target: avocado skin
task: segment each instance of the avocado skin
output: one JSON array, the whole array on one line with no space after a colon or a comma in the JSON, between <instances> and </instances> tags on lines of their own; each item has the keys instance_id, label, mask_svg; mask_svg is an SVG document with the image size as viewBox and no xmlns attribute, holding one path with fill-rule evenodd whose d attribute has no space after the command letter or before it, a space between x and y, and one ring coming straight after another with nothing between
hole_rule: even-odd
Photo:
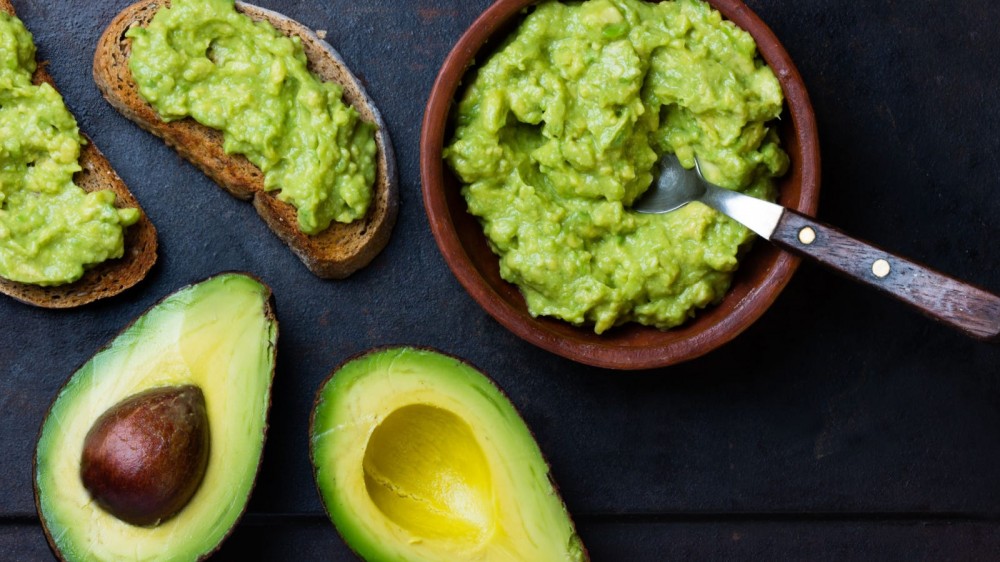
<instances>
[{"instance_id":1,"label":"avocado skin","mask_svg":"<svg viewBox=\"0 0 1000 562\"><path fill-rule=\"evenodd\" d=\"M425 557L416 555L412 557L396 553L388 555L377 546L380 542L391 541L389 537L359 537L354 521L337 512L343 510L343 505L332 505L331 496L324 488L324 468L318 438L329 426L320 427L326 418L334 417L329 413L334 407L327 403L335 401L328 388L346 375L342 372L360 363L371 360L384 360L394 364L402 362L404 370L412 366L411 359L419 362L421 357L431 359L431 366L451 363L457 371L464 371L463 377L469 377L478 392L498 401L494 406L517 419L515 423L528 436L539 466L544 468L540 472L537 484L551 500L557 503L566 526L563 530L568 535L557 558L538 559L537 562L590 562L589 554L576 532L574 524L559 493L558 487L551 474L548 462L539 448L534 435L503 390L494 380L466 360L430 347L412 346L383 346L359 353L348 358L338 365L322 383L317 391L310 420L310 453L316 486L325 511L346 544L358 557L369 562L408 562L412 560L426 561ZM410 403L404 400L396 411L379 414L382 424L391 414L423 404L419 402ZM433 562L457 562L470 559L466 553L437 559ZM363 376L351 375L344 387L352 388ZM487 556L474 559L487 562L495 558ZM536 559L523 558L524 562L536 562ZM361 412L364 417L372 412Z\"/></svg>"},{"instance_id":2,"label":"avocado skin","mask_svg":"<svg viewBox=\"0 0 1000 562\"><path fill-rule=\"evenodd\" d=\"M263 405L264 419L260 435L261 453L266 442L268 425L266 420L271 404L271 390L276 365L279 330L274 296L270 287L258 277L247 272L235 271L224 271L200 281L182 287L162 298L122 328L120 332L94 353L92 357L82 364L58 391L55 398L44 416L36 442L40 443L45 431L46 426L63 393L72 383L74 378L93 358L111 349L122 335L129 333L152 312L169 304L174 297L214 281L235 278L254 283L259 287L261 294L261 309L263 321L268 328L268 343L266 353L270 367L266 373L265 401ZM43 499L39 484L40 447L36 447L32 468L35 506L49 547L55 557L62 562L74 562L80 558L67 557L57 544L53 530L43 513ZM260 454L257 458L248 482L248 490L239 510L228 529L218 539L212 547L207 549L192 560L202 561L212 557L232 533L245 512L250 495L254 489L263 454ZM173 519L183 518L184 512L183 508Z\"/></svg>"}]
</instances>

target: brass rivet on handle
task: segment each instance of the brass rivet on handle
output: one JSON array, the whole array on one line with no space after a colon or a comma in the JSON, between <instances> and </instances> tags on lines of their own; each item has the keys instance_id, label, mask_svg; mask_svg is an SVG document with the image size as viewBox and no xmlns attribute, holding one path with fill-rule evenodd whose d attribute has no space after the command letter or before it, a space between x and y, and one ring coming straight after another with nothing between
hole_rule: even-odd
<instances>
[{"instance_id":1,"label":"brass rivet on handle","mask_svg":"<svg viewBox=\"0 0 1000 562\"><path fill-rule=\"evenodd\" d=\"M801 243L807 245L811 244L815 241L816 237L816 233L814 229L808 226L801 229L798 234L798 238Z\"/></svg>"},{"instance_id":2,"label":"brass rivet on handle","mask_svg":"<svg viewBox=\"0 0 1000 562\"><path fill-rule=\"evenodd\" d=\"M887 276L891 271L891 267L888 261L884 259L877 259L872 265L872 271L875 276L879 278L883 278Z\"/></svg>"}]
</instances>

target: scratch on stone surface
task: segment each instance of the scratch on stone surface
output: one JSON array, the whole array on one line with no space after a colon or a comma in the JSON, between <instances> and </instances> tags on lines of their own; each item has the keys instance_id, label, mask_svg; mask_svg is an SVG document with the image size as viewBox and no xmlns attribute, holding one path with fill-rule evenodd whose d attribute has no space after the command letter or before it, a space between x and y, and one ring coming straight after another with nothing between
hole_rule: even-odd
<instances>
[{"instance_id":1,"label":"scratch on stone surface","mask_svg":"<svg viewBox=\"0 0 1000 562\"><path fill-rule=\"evenodd\" d=\"M847 433L857 428L857 420L855 416L857 409L853 399L867 382L868 374L863 366L857 382L848 389L831 397L828 403L822 429L814 442L814 458L819 460L839 451L842 447Z\"/></svg>"},{"instance_id":2,"label":"scratch on stone surface","mask_svg":"<svg viewBox=\"0 0 1000 562\"><path fill-rule=\"evenodd\" d=\"M892 109L888 105L883 103L878 108L878 112L888 118L889 123L893 130L898 129L897 125Z\"/></svg>"},{"instance_id":3,"label":"scratch on stone surface","mask_svg":"<svg viewBox=\"0 0 1000 562\"><path fill-rule=\"evenodd\" d=\"M453 9L431 8L418 8L418 16L423 24L427 24L444 17L454 18L458 16L458 11Z\"/></svg>"}]
</instances>

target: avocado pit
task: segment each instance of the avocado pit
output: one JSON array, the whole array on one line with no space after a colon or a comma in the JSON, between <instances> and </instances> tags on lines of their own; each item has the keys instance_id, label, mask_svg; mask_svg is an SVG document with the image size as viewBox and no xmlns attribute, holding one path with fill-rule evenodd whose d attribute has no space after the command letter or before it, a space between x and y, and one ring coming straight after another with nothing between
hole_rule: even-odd
<instances>
[{"instance_id":1,"label":"avocado pit","mask_svg":"<svg viewBox=\"0 0 1000 562\"><path fill-rule=\"evenodd\" d=\"M155 388L138 393L116 404L97 419L85 438L80 473L83 484L100 507L117 518L132 525L148 527L158 525L182 510L198 489L207 468L210 443L209 425L204 395L199 387L192 385Z\"/></svg>"}]
</instances>

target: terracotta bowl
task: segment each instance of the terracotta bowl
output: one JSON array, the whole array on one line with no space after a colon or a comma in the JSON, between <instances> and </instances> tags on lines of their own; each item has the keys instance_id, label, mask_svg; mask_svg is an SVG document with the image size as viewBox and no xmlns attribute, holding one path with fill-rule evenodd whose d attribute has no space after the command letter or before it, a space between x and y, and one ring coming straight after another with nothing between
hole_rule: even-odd
<instances>
[{"instance_id":1,"label":"terracotta bowl","mask_svg":"<svg viewBox=\"0 0 1000 562\"><path fill-rule=\"evenodd\" d=\"M523 9L534 4L535 0L498 0L473 23L449 54L433 86L425 112L421 140L421 169L424 203L433 234L451 271L472 297L503 326L530 343L580 363L615 369L642 369L667 366L700 356L735 338L765 312L791 278L799 260L759 239L744 258L723 301L698 313L696 317L679 327L664 331L631 323L596 335L589 326L577 327L554 318L532 318L518 289L500 278L498 258L491 252L477 219L468 213L459 182L442 159L442 151L452 132L450 115L465 73L476 61L480 62L524 19ZM777 74L787 101L779 132L791 159L790 171L779 184L780 204L814 216L819 197L820 163L815 115L800 75L776 36L748 7L738 0L709 0L716 9L754 37L761 55Z\"/></svg>"}]
</instances>

